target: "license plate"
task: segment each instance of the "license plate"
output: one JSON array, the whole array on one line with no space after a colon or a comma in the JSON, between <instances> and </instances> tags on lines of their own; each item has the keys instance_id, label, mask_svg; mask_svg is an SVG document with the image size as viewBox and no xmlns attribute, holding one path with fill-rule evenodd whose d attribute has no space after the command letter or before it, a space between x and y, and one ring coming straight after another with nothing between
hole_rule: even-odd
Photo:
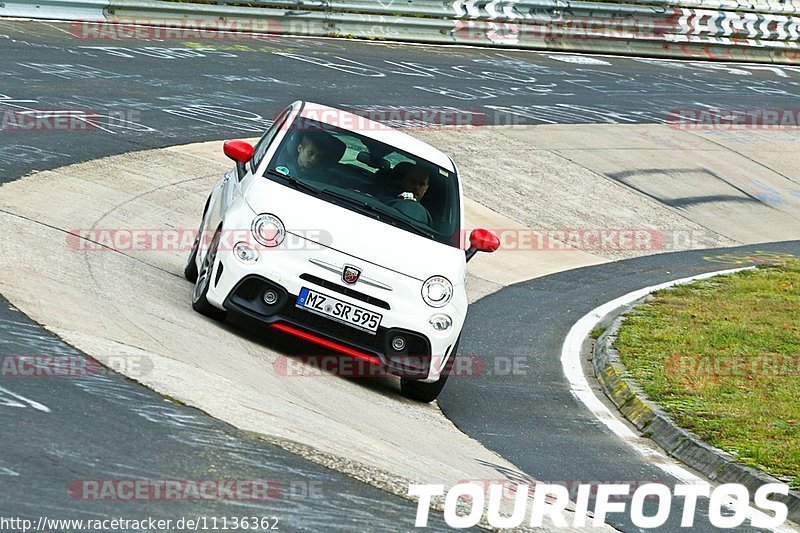
<instances>
[{"instance_id":1,"label":"license plate","mask_svg":"<svg viewBox=\"0 0 800 533\"><path fill-rule=\"evenodd\" d=\"M296 302L296 306L370 333L375 335L383 316L373 312L306 288L302 288Z\"/></svg>"}]
</instances>

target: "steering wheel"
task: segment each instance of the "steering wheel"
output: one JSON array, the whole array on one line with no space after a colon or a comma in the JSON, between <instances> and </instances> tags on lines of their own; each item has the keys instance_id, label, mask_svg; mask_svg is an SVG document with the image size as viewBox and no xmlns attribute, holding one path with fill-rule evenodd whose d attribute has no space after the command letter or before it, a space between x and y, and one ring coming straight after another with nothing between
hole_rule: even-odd
<instances>
[{"instance_id":1,"label":"steering wheel","mask_svg":"<svg viewBox=\"0 0 800 533\"><path fill-rule=\"evenodd\" d=\"M396 198L387 202L387 205L399 211L409 217L419 222L426 224L431 227L433 226L431 216L427 209L417 201L408 199Z\"/></svg>"}]
</instances>

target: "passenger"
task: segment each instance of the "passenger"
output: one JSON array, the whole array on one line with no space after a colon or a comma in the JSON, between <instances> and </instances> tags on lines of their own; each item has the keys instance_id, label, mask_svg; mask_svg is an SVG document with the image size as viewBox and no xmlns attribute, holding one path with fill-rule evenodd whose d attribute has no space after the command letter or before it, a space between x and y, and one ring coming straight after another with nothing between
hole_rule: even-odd
<instances>
[{"instance_id":1,"label":"passenger","mask_svg":"<svg viewBox=\"0 0 800 533\"><path fill-rule=\"evenodd\" d=\"M290 176L318 180L321 176L321 172L328 166L338 162L344 150L344 143L327 133L320 131L309 131L301 134L300 141L297 146L297 153L296 158L292 158L284 164Z\"/></svg>"}]
</instances>

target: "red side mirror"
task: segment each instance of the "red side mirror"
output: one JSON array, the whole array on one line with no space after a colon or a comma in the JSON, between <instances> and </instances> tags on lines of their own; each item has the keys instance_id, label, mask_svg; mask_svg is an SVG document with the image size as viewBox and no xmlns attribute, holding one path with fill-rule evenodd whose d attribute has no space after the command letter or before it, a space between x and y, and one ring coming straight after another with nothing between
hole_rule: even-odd
<instances>
[{"instance_id":1,"label":"red side mirror","mask_svg":"<svg viewBox=\"0 0 800 533\"><path fill-rule=\"evenodd\" d=\"M239 163L245 163L251 160L254 153L254 149L252 145L242 140L229 140L224 143L223 150L226 156Z\"/></svg>"},{"instance_id":2,"label":"red side mirror","mask_svg":"<svg viewBox=\"0 0 800 533\"><path fill-rule=\"evenodd\" d=\"M470 235L470 246L477 251L488 252L493 252L499 248L500 244L498 237L489 231L484 229L474 229Z\"/></svg>"}]
</instances>

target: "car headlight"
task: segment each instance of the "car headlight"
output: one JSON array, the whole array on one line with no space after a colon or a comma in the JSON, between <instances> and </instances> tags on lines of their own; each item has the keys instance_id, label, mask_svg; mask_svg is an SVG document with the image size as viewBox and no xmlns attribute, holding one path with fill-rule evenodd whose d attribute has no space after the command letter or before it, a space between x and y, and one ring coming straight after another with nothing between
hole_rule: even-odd
<instances>
[{"instance_id":1,"label":"car headlight","mask_svg":"<svg viewBox=\"0 0 800 533\"><path fill-rule=\"evenodd\" d=\"M453 286L444 276L432 276L423 284L422 291L422 297L426 304L433 307L441 307L447 304L450 300L453 294Z\"/></svg>"},{"instance_id":2,"label":"car headlight","mask_svg":"<svg viewBox=\"0 0 800 533\"><path fill-rule=\"evenodd\" d=\"M253 221L251 228L255 240L262 245L269 247L274 247L279 245L283 242L286 233L285 228L281 220L277 217L271 214L259 214Z\"/></svg>"}]
</instances>

